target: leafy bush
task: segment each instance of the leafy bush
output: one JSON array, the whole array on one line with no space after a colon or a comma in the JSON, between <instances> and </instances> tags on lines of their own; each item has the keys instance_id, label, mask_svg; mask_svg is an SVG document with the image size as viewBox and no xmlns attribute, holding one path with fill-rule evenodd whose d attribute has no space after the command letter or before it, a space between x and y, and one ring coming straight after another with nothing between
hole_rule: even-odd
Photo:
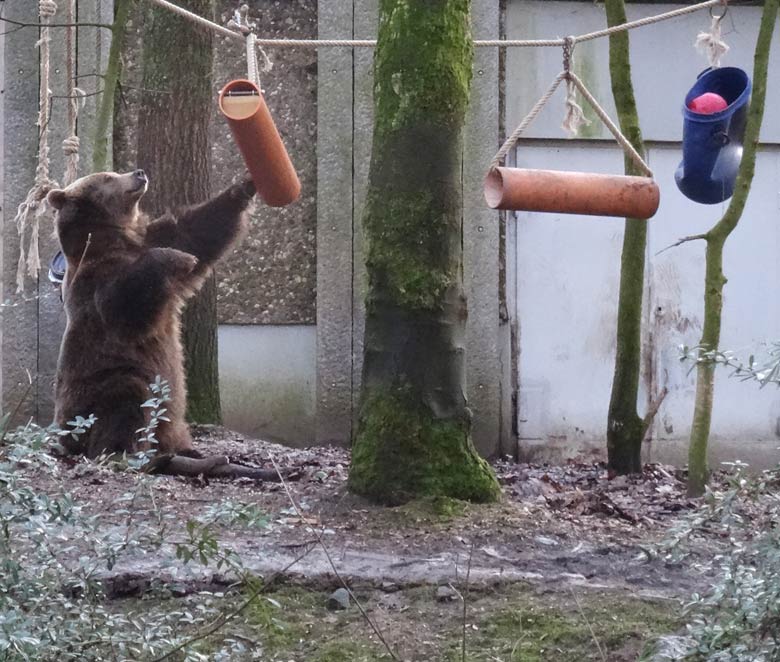
<instances>
[{"instance_id":1,"label":"leafy bush","mask_svg":"<svg viewBox=\"0 0 780 662\"><path fill-rule=\"evenodd\" d=\"M674 652L658 655L655 659L719 662L775 662L780 660L780 517L780 497L777 492L780 482L780 469L765 472L757 477L749 477L744 470L744 465L737 465L737 469L724 492L707 492L704 508L676 531L670 541L670 554L675 554L681 549L695 550L713 539L723 541L712 564L720 573L711 590L705 595L695 595L685 609L689 619L687 637L677 640ZM697 566L694 560L692 568L706 571L710 566ZM707 535L707 542L699 538L705 531Z\"/></svg>"},{"instance_id":2,"label":"leafy bush","mask_svg":"<svg viewBox=\"0 0 780 662\"><path fill-rule=\"evenodd\" d=\"M95 420L91 417L73 420L66 431L31 424L14 430L0 429L0 662L92 660L200 660L231 659L246 647L239 641L225 639L222 650L205 656L198 633L204 626L210 633L228 620L219 610L219 595L207 594L198 597L192 610L179 604L174 611L163 607L124 610L114 609L100 576L121 561L159 553L163 545L173 545L180 563L196 562L216 566L239 582L252 581L236 555L220 544L212 527L216 524L238 523L244 526L265 526L266 519L255 507L232 502L212 506L202 517L187 522L183 532L172 514L161 511L154 499L154 479L139 470L148 459L148 452L128 459L127 468L137 474L134 489L120 497L112 511L121 522L100 521L87 506L76 504L66 492L53 497L36 488L36 478L58 479L60 464L50 453L60 437L83 434ZM151 410L151 423L164 419L165 385L158 382L150 400L144 405ZM138 431L153 445L156 425ZM140 521L134 515L141 508L152 511L154 517ZM91 465L94 471L114 471L104 461Z\"/></svg>"}]
</instances>

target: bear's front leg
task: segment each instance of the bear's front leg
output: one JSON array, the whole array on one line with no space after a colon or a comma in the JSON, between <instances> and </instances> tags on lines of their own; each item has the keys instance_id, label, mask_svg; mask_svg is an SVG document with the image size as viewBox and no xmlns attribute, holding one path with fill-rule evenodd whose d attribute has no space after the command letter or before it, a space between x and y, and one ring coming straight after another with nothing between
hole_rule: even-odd
<instances>
[{"instance_id":1,"label":"bear's front leg","mask_svg":"<svg viewBox=\"0 0 780 662\"><path fill-rule=\"evenodd\" d=\"M198 262L193 255L171 248L150 248L115 279L98 288L95 298L99 312L105 325L122 337L144 336L156 327L159 318L181 290L181 285L190 277Z\"/></svg>"},{"instance_id":2,"label":"bear's front leg","mask_svg":"<svg viewBox=\"0 0 780 662\"><path fill-rule=\"evenodd\" d=\"M255 193L255 186L250 178L230 187L217 196L204 203L185 210L178 219L177 228L177 236L173 246L197 257L198 265L193 275L202 276L219 260L238 239L246 229L247 219L246 211Z\"/></svg>"}]
</instances>

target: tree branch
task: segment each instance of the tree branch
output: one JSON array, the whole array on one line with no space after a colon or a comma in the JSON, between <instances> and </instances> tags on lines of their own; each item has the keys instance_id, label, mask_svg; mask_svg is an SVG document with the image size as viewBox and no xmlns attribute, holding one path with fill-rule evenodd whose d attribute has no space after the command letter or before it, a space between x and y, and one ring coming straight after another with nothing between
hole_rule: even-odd
<instances>
[{"instance_id":1,"label":"tree branch","mask_svg":"<svg viewBox=\"0 0 780 662\"><path fill-rule=\"evenodd\" d=\"M182 476L195 477L202 475L208 478L249 478L255 480L272 481L277 482L279 478L276 470L268 470L231 463L227 456L211 456L203 458L193 458L179 455L161 454L153 457L147 468L147 473L159 473Z\"/></svg>"},{"instance_id":2,"label":"tree branch","mask_svg":"<svg viewBox=\"0 0 780 662\"><path fill-rule=\"evenodd\" d=\"M643 428L642 438L644 438L668 392L666 385L657 398L651 402L649 407L642 422Z\"/></svg>"},{"instance_id":3,"label":"tree branch","mask_svg":"<svg viewBox=\"0 0 780 662\"><path fill-rule=\"evenodd\" d=\"M703 233L701 234L691 235L683 237L673 244L670 245L657 252L655 255L657 256L666 251L672 248L677 247L685 243L696 240L704 240L706 241L710 239L709 233Z\"/></svg>"}]
</instances>

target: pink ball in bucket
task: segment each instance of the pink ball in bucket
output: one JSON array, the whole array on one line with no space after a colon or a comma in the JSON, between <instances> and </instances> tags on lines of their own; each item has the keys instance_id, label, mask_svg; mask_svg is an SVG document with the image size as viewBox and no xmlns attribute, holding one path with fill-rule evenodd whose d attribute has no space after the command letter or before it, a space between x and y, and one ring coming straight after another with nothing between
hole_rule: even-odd
<instances>
[{"instance_id":1,"label":"pink ball in bucket","mask_svg":"<svg viewBox=\"0 0 780 662\"><path fill-rule=\"evenodd\" d=\"M689 109L696 113L703 114L713 114L726 109L729 105L724 98L715 93L707 92L693 99L688 105Z\"/></svg>"}]
</instances>

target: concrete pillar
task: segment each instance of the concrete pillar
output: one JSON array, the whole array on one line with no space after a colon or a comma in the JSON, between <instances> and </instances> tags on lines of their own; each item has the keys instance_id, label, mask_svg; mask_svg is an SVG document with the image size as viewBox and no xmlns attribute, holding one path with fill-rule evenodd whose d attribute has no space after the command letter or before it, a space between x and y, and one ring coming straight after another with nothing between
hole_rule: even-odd
<instances>
[{"instance_id":1,"label":"concrete pillar","mask_svg":"<svg viewBox=\"0 0 780 662\"><path fill-rule=\"evenodd\" d=\"M64 329L65 317L58 293L48 280L47 275L48 264L59 248L59 243L53 232L52 215L41 228L39 244L42 268L39 274L37 286L37 378L35 396L37 421L44 426L53 421L54 405L54 385L59 347ZM61 143L67 135L67 112L70 101L67 97L66 32L65 28L51 28L51 40L50 44L51 64L50 74L52 95L49 143L51 151L51 179L63 185L65 161ZM67 23L67 1L58 2L58 10L53 22Z\"/></svg>"},{"instance_id":2,"label":"concrete pillar","mask_svg":"<svg viewBox=\"0 0 780 662\"><path fill-rule=\"evenodd\" d=\"M354 187L353 182L353 50L342 48L318 50L317 239L317 334L316 443L349 444L352 433L353 387L352 308ZM351 38L353 27L353 0L323 0L318 7L318 38Z\"/></svg>"},{"instance_id":3,"label":"concrete pillar","mask_svg":"<svg viewBox=\"0 0 780 662\"><path fill-rule=\"evenodd\" d=\"M2 408L5 413L17 407L26 392L27 396L20 406L14 424L37 415L36 397L38 385L28 386L28 371L34 381L38 367L38 293L37 284L28 281L26 292L17 296L15 283L19 248L19 240L14 222L15 212L33 183L37 159L38 68L39 54L35 44L39 36L36 27L7 32L2 38L4 83L3 87L2 144L3 178L2 183L2 314L0 320L2 331ZM9 0L3 3L4 17L27 23L38 23L37 4L28 0Z\"/></svg>"},{"instance_id":4,"label":"concrete pillar","mask_svg":"<svg viewBox=\"0 0 780 662\"><path fill-rule=\"evenodd\" d=\"M41 224L39 246L43 267L37 280L27 279L24 294L16 295L15 277L19 250L19 239L13 221L16 209L33 183L38 151L37 126L39 73L38 28L29 27L0 37L0 50L3 60L1 69L5 78L2 109L2 162L0 176L3 193L0 221L2 225L2 299L4 303L0 320L0 342L2 346L2 407L4 411L14 410L25 392L27 396L18 413L16 423L31 417L44 425L50 423L53 413L53 386L59 347L64 327L64 316L57 292L47 280L47 264L58 248L49 217ZM61 146L67 132L66 36L64 28L51 28L51 54L50 85L53 95L49 128L50 176L56 181L61 181L64 173L64 159ZM75 41L78 47L76 74L80 75L78 85L87 92L95 92L102 84L96 74L103 70L110 40L109 31L91 27L79 28ZM89 96L78 126L81 139L81 172L88 172L91 162L92 120L99 97ZM112 23L113 0L82 0L78 3L79 21ZM37 3L20 0L9 0L4 3L5 17L29 23L38 23ZM66 22L66 2L59 5L55 22ZM28 392L28 371L34 380Z\"/></svg>"},{"instance_id":5,"label":"concrete pillar","mask_svg":"<svg viewBox=\"0 0 780 662\"><path fill-rule=\"evenodd\" d=\"M373 135L373 61L374 49L356 49L354 56L354 147L353 151L354 175L353 312L353 421L357 421L362 372L365 323L365 301L368 283L365 262L366 257L362 221L371 155ZM356 39L375 39L378 31L378 0L363 0L356 8L354 16L354 34Z\"/></svg>"},{"instance_id":6,"label":"concrete pillar","mask_svg":"<svg viewBox=\"0 0 780 662\"><path fill-rule=\"evenodd\" d=\"M499 127L499 49L478 47L475 54L471 99L466 125L463 174L464 196L464 270L465 288L468 299L467 346L467 382L469 406L473 413L472 437L479 453L487 457L500 451L501 426L502 376L499 337L499 214L488 209L483 198L482 183L487 168L498 147ZM495 39L499 37L500 8L498 2L474 2L472 10L473 35L475 39Z\"/></svg>"}]
</instances>

